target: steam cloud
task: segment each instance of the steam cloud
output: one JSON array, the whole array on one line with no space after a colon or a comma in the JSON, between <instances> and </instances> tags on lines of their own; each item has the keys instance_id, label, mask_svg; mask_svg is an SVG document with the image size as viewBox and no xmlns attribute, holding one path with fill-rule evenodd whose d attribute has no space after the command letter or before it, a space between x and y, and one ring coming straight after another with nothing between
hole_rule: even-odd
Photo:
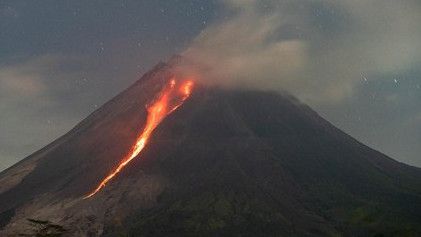
<instances>
[{"instance_id":1,"label":"steam cloud","mask_svg":"<svg viewBox=\"0 0 421 237\"><path fill-rule=\"evenodd\" d=\"M345 1L323 0L224 0L220 2L225 10L224 20L214 23L201 32L183 55L202 66L207 83L229 86L253 87L263 89L287 90L313 106L322 103L335 104L352 95L358 82L379 74L402 71L421 61L421 27L420 2L415 0L394 1L390 0L363 0Z\"/></svg>"}]
</instances>

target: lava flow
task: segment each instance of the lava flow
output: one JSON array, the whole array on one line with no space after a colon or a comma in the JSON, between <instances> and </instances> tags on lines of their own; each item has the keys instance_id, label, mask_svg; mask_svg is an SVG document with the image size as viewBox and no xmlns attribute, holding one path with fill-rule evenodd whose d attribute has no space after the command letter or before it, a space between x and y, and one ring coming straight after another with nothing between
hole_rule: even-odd
<instances>
[{"instance_id":1,"label":"lava flow","mask_svg":"<svg viewBox=\"0 0 421 237\"><path fill-rule=\"evenodd\" d=\"M160 123L163 119L178 108L190 96L193 85L193 80L186 80L177 88L176 86L177 82L175 79L171 79L169 83L161 92L157 100L152 103L147 109L148 112L146 124L141 134L137 138L129 153L124 157L117 167L100 182L96 189L84 197L84 199L92 197L97 193L131 161L143 150L149 139L153 131Z\"/></svg>"}]
</instances>

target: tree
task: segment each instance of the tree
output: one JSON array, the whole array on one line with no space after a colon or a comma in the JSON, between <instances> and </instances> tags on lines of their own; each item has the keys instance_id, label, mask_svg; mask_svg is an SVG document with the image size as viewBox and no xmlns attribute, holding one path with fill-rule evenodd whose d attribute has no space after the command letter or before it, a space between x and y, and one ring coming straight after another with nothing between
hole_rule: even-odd
<instances>
[{"instance_id":1,"label":"tree","mask_svg":"<svg viewBox=\"0 0 421 237\"><path fill-rule=\"evenodd\" d=\"M35 237L60 237L67 231L64 227L45 220L27 219L30 224L32 228L29 233L18 234L20 235L18 236Z\"/></svg>"}]
</instances>

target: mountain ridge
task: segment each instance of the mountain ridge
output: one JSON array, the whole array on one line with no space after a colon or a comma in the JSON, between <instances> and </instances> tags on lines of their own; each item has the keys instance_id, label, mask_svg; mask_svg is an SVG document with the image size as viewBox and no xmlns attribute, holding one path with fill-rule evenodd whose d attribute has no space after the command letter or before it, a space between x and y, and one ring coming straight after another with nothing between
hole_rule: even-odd
<instances>
[{"instance_id":1,"label":"mountain ridge","mask_svg":"<svg viewBox=\"0 0 421 237\"><path fill-rule=\"evenodd\" d=\"M310 108L289 95L272 92L226 89L197 84L190 98L155 129L147 146L112 182L92 198L81 200L125 155L145 123L147 112L145 108L168 80L177 74L175 68L179 57L167 63L160 63L130 87L99 108L62 137L0 174L0 234L12 235L26 230L26 218L46 219L70 228L68 235L89 236L233 236L375 236L415 236L421 232L417 224L421 222L421 169L398 162L366 146L335 127Z\"/></svg>"}]
</instances>

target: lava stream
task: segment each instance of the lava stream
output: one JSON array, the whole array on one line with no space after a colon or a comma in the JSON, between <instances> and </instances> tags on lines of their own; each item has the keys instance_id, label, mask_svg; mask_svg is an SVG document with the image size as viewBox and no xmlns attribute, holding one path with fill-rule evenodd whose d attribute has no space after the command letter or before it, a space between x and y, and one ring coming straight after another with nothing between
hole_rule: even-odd
<instances>
[{"instance_id":1,"label":"lava stream","mask_svg":"<svg viewBox=\"0 0 421 237\"><path fill-rule=\"evenodd\" d=\"M178 108L190 96L193 85L193 80L186 80L176 89L176 79L171 79L169 83L161 92L157 100L150 105L147 109L148 112L146 124L141 134L137 138L129 153L124 157L117 167L100 182L96 189L84 197L84 199L92 197L97 193L127 165L131 161L143 150L154 129L158 126L163 119Z\"/></svg>"}]
</instances>

